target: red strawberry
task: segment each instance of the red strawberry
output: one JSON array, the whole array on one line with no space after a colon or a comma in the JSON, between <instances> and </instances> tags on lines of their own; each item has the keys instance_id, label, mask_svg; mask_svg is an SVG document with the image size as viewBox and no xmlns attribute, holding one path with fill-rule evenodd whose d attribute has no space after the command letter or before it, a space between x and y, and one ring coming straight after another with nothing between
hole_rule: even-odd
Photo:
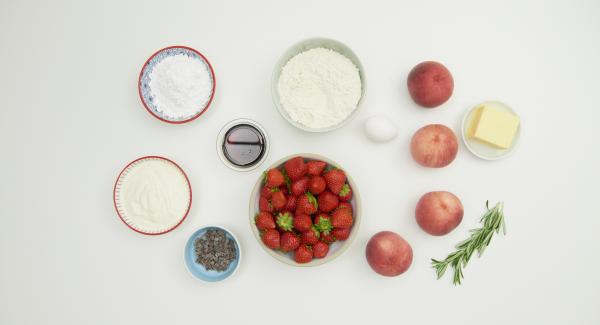
<instances>
[{"instance_id":1,"label":"red strawberry","mask_svg":"<svg viewBox=\"0 0 600 325\"><path fill-rule=\"evenodd\" d=\"M322 213L320 214L319 214L315 217L314 224L317 229L320 233L321 235L325 234L329 234L333 227L331 223L331 221L329 215Z\"/></svg>"},{"instance_id":2,"label":"red strawberry","mask_svg":"<svg viewBox=\"0 0 600 325\"><path fill-rule=\"evenodd\" d=\"M301 242L300 239L297 235L292 232L286 231L281 235L280 242L280 246L282 251L285 252L291 251L297 249Z\"/></svg>"},{"instance_id":3,"label":"red strawberry","mask_svg":"<svg viewBox=\"0 0 600 325\"><path fill-rule=\"evenodd\" d=\"M341 201L346 202L348 202L352 197L352 191L351 187L347 184L344 184L341 190L338 194Z\"/></svg>"},{"instance_id":4,"label":"red strawberry","mask_svg":"<svg viewBox=\"0 0 600 325\"><path fill-rule=\"evenodd\" d=\"M319 239L319 233L317 229L313 226L310 230L303 232L302 233L302 241L304 244L311 245L315 244Z\"/></svg>"},{"instance_id":5,"label":"red strawberry","mask_svg":"<svg viewBox=\"0 0 600 325\"><path fill-rule=\"evenodd\" d=\"M351 228L334 228L331 233L336 240L344 240L348 239L349 236L351 231Z\"/></svg>"},{"instance_id":6,"label":"red strawberry","mask_svg":"<svg viewBox=\"0 0 600 325\"><path fill-rule=\"evenodd\" d=\"M274 229L267 229L262 233L262 237L261 237L264 244L268 247L272 249L278 249L280 246L280 235L278 231Z\"/></svg>"},{"instance_id":7,"label":"red strawberry","mask_svg":"<svg viewBox=\"0 0 600 325\"><path fill-rule=\"evenodd\" d=\"M285 194L283 195L289 195L289 189L287 185L285 184L283 185L282 185L277 189ZM275 190L273 191L278 191L276 190Z\"/></svg>"},{"instance_id":8,"label":"red strawberry","mask_svg":"<svg viewBox=\"0 0 600 325\"><path fill-rule=\"evenodd\" d=\"M270 199L273 191L273 189L267 186L263 186L261 189L261 194L260 192L261 197L265 197L266 199Z\"/></svg>"},{"instance_id":9,"label":"red strawberry","mask_svg":"<svg viewBox=\"0 0 600 325\"><path fill-rule=\"evenodd\" d=\"M286 173L291 180L291 181L295 181L305 176L307 172L307 168L302 157L295 157L285 162L284 166Z\"/></svg>"},{"instance_id":10,"label":"red strawberry","mask_svg":"<svg viewBox=\"0 0 600 325\"><path fill-rule=\"evenodd\" d=\"M335 242L336 240L334 236L333 235L333 231L328 232L330 233L324 234L326 233L321 233L320 236L320 240L324 242L329 244Z\"/></svg>"},{"instance_id":11,"label":"red strawberry","mask_svg":"<svg viewBox=\"0 0 600 325\"><path fill-rule=\"evenodd\" d=\"M321 175L321 174L328 164L322 161L314 160L316 161L309 161L307 164L306 162L308 174L312 176L316 176Z\"/></svg>"},{"instance_id":12,"label":"red strawberry","mask_svg":"<svg viewBox=\"0 0 600 325\"><path fill-rule=\"evenodd\" d=\"M352 213L353 209L351 203L347 202L340 202L340 204L339 204L337 209L347 209L345 208L349 209Z\"/></svg>"},{"instance_id":13,"label":"red strawberry","mask_svg":"<svg viewBox=\"0 0 600 325\"><path fill-rule=\"evenodd\" d=\"M301 232L307 231L310 230L313 224L311 219L309 215L303 214L296 214L293 219L293 227L297 230Z\"/></svg>"},{"instance_id":14,"label":"red strawberry","mask_svg":"<svg viewBox=\"0 0 600 325\"><path fill-rule=\"evenodd\" d=\"M283 210L286 211L293 212L296 210L297 196L291 195L287 197L287 201L286 205Z\"/></svg>"},{"instance_id":15,"label":"red strawberry","mask_svg":"<svg viewBox=\"0 0 600 325\"><path fill-rule=\"evenodd\" d=\"M259 210L265 212L269 212L269 213L273 212L273 208L271 204L268 199L264 197L260 197L259 202Z\"/></svg>"},{"instance_id":16,"label":"red strawberry","mask_svg":"<svg viewBox=\"0 0 600 325\"><path fill-rule=\"evenodd\" d=\"M293 228L293 218L290 212L284 212L283 213L279 213L276 219L276 221L278 228L284 231L291 231Z\"/></svg>"},{"instance_id":17,"label":"red strawberry","mask_svg":"<svg viewBox=\"0 0 600 325\"><path fill-rule=\"evenodd\" d=\"M297 202L296 213L306 214L309 215L314 214L317 210L318 208L318 204L317 199L310 193L308 192L304 194L299 196Z\"/></svg>"},{"instance_id":18,"label":"red strawberry","mask_svg":"<svg viewBox=\"0 0 600 325\"><path fill-rule=\"evenodd\" d=\"M309 191L315 195L317 195L323 192L326 188L326 183L325 179L321 176L314 176L310 179L308 187Z\"/></svg>"},{"instance_id":19,"label":"red strawberry","mask_svg":"<svg viewBox=\"0 0 600 325\"><path fill-rule=\"evenodd\" d=\"M349 228L351 227L353 223L353 219L352 212L348 209L336 209L332 214L331 218L331 222L334 228Z\"/></svg>"},{"instance_id":20,"label":"red strawberry","mask_svg":"<svg viewBox=\"0 0 600 325\"><path fill-rule=\"evenodd\" d=\"M346 181L346 176L344 172L342 170L338 169L332 169L324 174L324 177L326 181L328 187L333 193L338 194L342 189L342 188Z\"/></svg>"},{"instance_id":21,"label":"red strawberry","mask_svg":"<svg viewBox=\"0 0 600 325\"><path fill-rule=\"evenodd\" d=\"M333 210L337 207L339 203L339 199L338 196L334 194L327 190L326 190L318 196L318 205L320 210L324 212L329 212Z\"/></svg>"},{"instance_id":22,"label":"red strawberry","mask_svg":"<svg viewBox=\"0 0 600 325\"><path fill-rule=\"evenodd\" d=\"M307 191L308 187L309 180L307 177L303 177L291 183L291 190L292 194L297 195L301 195L305 193Z\"/></svg>"},{"instance_id":23,"label":"red strawberry","mask_svg":"<svg viewBox=\"0 0 600 325\"><path fill-rule=\"evenodd\" d=\"M329 245L321 240L313 245L313 253L315 258L322 258L326 256L328 252L329 248Z\"/></svg>"},{"instance_id":24,"label":"red strawberry","mask_svg":"<svg viewBox=\"0 0 600 325\"><path fill-rule=\"evenodd\" d=\"M255 223L258 229L261 230L269 229L273 229L276 227L272 214L267 212L261 212L255 216Z\"/></svg>"},{"instance_id":25,"label":"red strawberry","mask_svg":"<svg viewBox=\"0 0 600 325\"><path fill-rule=\"evenodd\" d=\"M280 210L284 207L285 207L287 203L287 199L282 191L277 191L272 194L271 201L271 203L272 207L276 210Z\"/></svg>"},{"instance_id":26,"label":"red strawberry","mask_svg":"<svg viewBox=\"0 0 600 325\"><path fill-rule=\"evenodd\" d=\"M307 263L311 261L313 257L313 253L311 249L307 246L305 245L301 245L295 250L294 255L294 260L298 263Z\"/></svg>"},{"instance_id":27,"label":"red strawberry","mask_svg":"<svg viewBox=\"0 0 600 325\"><path fill-rule=\"evenodd\" d=\"M273 168L273 169L268 170L265 175L265 185L272 188L281 186L285 182L284 175L277 169Z\"/></svg>"}]
</instances>

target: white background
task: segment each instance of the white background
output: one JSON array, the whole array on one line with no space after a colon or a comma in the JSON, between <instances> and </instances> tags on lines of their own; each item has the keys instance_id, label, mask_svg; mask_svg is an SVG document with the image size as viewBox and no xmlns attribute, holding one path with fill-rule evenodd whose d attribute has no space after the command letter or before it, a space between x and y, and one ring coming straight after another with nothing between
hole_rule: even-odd
<instances>
[{"instance_id":1,"label":"white background","mask_svg":"<svg viewBox=\"0 0 600 325\"><path fill-rule=\"evenodd\" d=\"M0 324L165 324L242 322L286 324L372 322L412 324L442 322L461 324L600 324L599 149L600 1L438 1L363 1L354 3L347 1L138 1L37 2L0 0ZM350 249L333 262L316 268L295 268L278 262L262 250L250 231L247 209L250 191L262 170L239 173L225 167L215 153L215 139L221 126L239 116L255 119L267 129L273 140L270 162L295 152L317 152L338 161L356 180L364 202L363 222ZM309 134L292 128L275 110L270 93L270 78L275 61L293 43L311 36L331 37L346 43L358 54L366 70L367 88L364 104L356 119L342 129L326 134ZM112 186L119 171L129 161L147 154L165 155L177 161L189 175L195 196L189 217L178 229L164 236L150 237L131 232L117 217L112 204ZM186 125L168 125L153 118L142 107L135 87L140 66L156 49L175 44L192 46L208 56L216 71L217 93L210 110L199 119ZM461 144L458 156L450 166L436 171L420 167L411 159L407 146L414 131L427 123L445 123L457 131L465 109L490 98L507 102L522 116L522 134L516 153L508 159L491 163L477 159ZM226 282L210 285L192 278L183 264L183 247L189 235L202 225L223 224L240 237L244 258L238 273ZM444 257L477 224L486 200L504 201L509 235L497 237L481 259L473 259L466 269L464 285L453 287L449 275L437 281L428 259ZM418 109L407 93L405 79L412 66L428 58L442 62L454 73L455 95L439 109ZM450 190L462 199L466 215L458 229L444 237L431 237L419 229L414 220L414 207L421 194L433 190ZM371 271L364 258L364 249L369 237L379 230L393 230L407 239L414 249L414 261L408 272L396 278L384 278ZM364 119L374 114L386 114L399 125L399 137L389 144L372 145L361 132Z\"/></svg>"}]
</instances>

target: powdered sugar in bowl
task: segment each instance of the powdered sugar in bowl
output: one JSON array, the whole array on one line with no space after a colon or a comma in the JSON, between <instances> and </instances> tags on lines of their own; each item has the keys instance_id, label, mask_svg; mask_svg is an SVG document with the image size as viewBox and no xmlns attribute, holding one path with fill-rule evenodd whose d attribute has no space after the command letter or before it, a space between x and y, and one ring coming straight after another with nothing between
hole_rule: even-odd
<instances>
[{"instance_id":1,"label":"powdered sugar in bowl","mask_svg":"<svg viewBox=\"0 0 600 325\"><path fill-rule=\"evenodd\" d=\"M183 46L171 46L158 51L149 58L143 66L139 76L138 87L140 99L147 111L160 120L169 123L183 123L191 121L197 118L208 109L215 93L215 77L213 69L208 60L197 50Z\"/></svg>"},{"instance_id":2,"label":"powdered sugar in bowl","mask_svg":"<svg viewBox=\"0 0 600 325\"><path fill-rule=\"evenodd\" d=\"M298 42L285 52L276 65L272 77L271 90L274 103L279 112L289 123L302 130L310 132L328 132L341 127L349 122L357 113L363 100L365 92L365 79L363 67L355 53L346 45L338 41L325 38L312 38Z\"/></svg>"}]
</instances>

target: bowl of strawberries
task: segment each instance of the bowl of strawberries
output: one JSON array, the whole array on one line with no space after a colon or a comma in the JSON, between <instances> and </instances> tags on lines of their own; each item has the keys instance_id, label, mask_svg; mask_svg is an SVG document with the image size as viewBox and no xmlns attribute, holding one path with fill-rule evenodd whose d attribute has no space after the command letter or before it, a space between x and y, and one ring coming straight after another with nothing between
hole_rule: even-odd
<instances>
[{"instance_id":1,"label":"bowl of strawberries","mask_svg":"<svg viewBox=\"0 0 600 325\"><path fill-rule=\"evenodd\" d=\"M317 266L333 260L347 249L356 235L361 219L361 207L360 198L352 178L335 162L321 155L304 153L285 157L272 164L263 174L254 187L250 201L250 219L252 231L260 244L268 253L280 261L295 266Z\"/></svg>"}]
</instances>

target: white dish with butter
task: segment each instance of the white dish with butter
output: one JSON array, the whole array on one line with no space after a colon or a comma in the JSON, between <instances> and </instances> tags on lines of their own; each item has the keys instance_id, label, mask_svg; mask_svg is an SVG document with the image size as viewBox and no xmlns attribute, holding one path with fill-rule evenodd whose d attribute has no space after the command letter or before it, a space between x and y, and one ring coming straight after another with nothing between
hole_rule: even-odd
<instances>
[{"instance_id":1,"label":"white dish with butter","mask_svg":"<svg viewBox=\"0 0 600 325\"><path fill-rule=\"evenodd\" d=\"M470 109L465 115L462 122L461 133L463 141L468 149L476 156L482 159L489 160L495 160L507 157L514 151L520 137L520 132L521 126L516 112L510 106L498 101L488 101L477 105ZM493 132L496 130L484 130L478 135L496 135L500 145L508 146L508 148L502 148L498 145L494 145L475 138L474 125L480 117L481 113L480 109L484 107L489 110L490 115L486 115L484 119L480 120L483 123L493 123L492 118L500 118L499 123L507 124L503 127L513 128L517 128L513 130L500 130L505 132ZM516 117L516 127L515 126L515 121L505 114L507 113ZM505 138L510 136L513 131L512 140ZM488 124L481 127L489 126Z\"/></svg>"}]
</instances>

